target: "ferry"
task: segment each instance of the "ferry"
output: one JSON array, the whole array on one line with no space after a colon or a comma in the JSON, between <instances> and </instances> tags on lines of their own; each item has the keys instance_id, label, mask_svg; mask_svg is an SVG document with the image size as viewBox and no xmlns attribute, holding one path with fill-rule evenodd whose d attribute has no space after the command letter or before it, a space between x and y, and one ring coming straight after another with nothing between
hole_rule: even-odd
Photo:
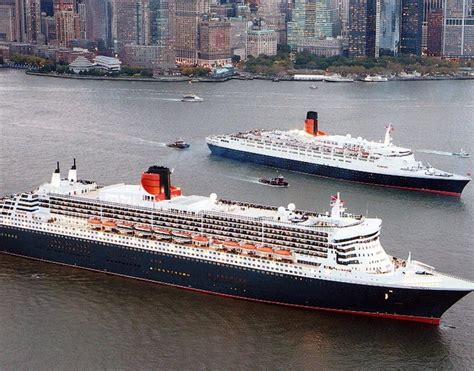
<instances>
[{"instance_id":1,"label":"ferry","mask_svg":"<svg viewBox=\"0 0 474 371\"><path fill-rule=\"evenodd\" d=\"M212 154L269 166L326 177L367 184L455 196L460 196L464 188L472 178L468 176L459 175L440 170L416 160L411 149L393 145L392 138L393 125L389 124L386 128L384 142L369 141L360 137L353 137L349 134L345 135L330 135L319 129L318 112L308 111L303 130L254 130L232 134L208 136L206 141Z\"/></svg>"},{"instance_id":2,"label":"ferry","mask_svg":"<svg viewBox=\"0 0 474 371\"><path fill-rule=\"evenodd\" d=\"M383 76L377 75L368 75L361 80L361 81L368 82L387 82L388 80L388 78Z\"/></svg>"},{"instance_id":3,"label":"ferry","mask_svg":"<svg viewBox=\"0 0 474 371\"><path fill-rule=\"evenodd\" d=\"M232 298L317 310L438 324L443 313L474 289L473 282L438 272L431 266L413 259L409 253L406 259L387 254L380 243L381 220L347 212L339 194L331 197L330 211L324 212L297 209L293 203L278 207L218 198L214 192L209 196L183 195L181 188L171 185L170 169L160 166L152 166L142 174L139 184L120 184L100 186L94 181L78 179L76 165L62 178L58 164L49 181L30 192L22 192L0 199L0 252L26 258L163 284L189 290Z\"/></svg>"},{"instance_id":4,"label":"ferry","mask_svg":"<svg viewBox=\"0 0 474 371\"><path fill-rule=\"evenodd\" d=\"M326 76L324 79L325 82L340 83L349 83L354 82L354 79L348 77L344 77L340 75L336 74L334 75Z\"/></svg>"}]
</instances>

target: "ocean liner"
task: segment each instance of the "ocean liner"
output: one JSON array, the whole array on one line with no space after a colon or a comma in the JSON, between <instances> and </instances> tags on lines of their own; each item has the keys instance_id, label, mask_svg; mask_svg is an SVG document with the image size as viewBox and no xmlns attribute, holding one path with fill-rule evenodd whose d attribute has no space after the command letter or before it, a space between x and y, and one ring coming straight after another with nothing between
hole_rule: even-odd
<instances>
[{"instance_id":1,"label":"ocean liner","mask_svg":"<svg viewBox=\"0 0 474 371\"><path fill-rule=\"evenodd\" d=\"M456 196L460 196L464 188L471 179L467 176L458 175L439 170L415 160L413 153L410 149L399 147L392 144L392 125L388 125L383 142L368 141L359 137L355 138L348 135L330 135L318 129L318 113L310 111L307 115L304 130L274 131L255 130L233 134L209 136L206 141L212 154L274 167L321 176L368 184Z\"/></svg>"},{"instance_id":2,"label":"ocean liner","mask_svg":"<svg viewBox=\"0 0 474 371\"><path fill-rule=\"evenodd\" d=\"M474 289L474 283L435 271L433 267L411 259L410 255L405 259L388 255L380 245L381 220L347 213L339 196L333 196L330 212L297 211L294 204L277 207L220 199L214 193L208 197L182 195L181 188L171 185L169 168L154 165L142 174L140 185L119 184L101 187L92 181L78 180L75 162L67 177L62 179L58 165L49 182L32 191L5 197L0 201L0 248L3 253L170 285L181 288L230 297L305 308L439 324L442 313Z\"/></svg>"}]
</instances>

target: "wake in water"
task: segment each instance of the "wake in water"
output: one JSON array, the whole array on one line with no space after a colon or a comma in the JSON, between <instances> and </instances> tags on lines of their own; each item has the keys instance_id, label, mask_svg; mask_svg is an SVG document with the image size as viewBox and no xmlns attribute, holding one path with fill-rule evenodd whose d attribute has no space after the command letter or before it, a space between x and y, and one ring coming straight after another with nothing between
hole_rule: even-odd
<instances>
[{"instance_id":1,"label":"wake in water","mask_svg":"<svg viewBox=\"0 0 474 371\"><path fill-rule=\"evenodd\" d=\"M226 178L228 178L236 180L245 182L250 183L261 184L258 182L258 178L248 177L238 177L225 175Z\"/></svg>"},{"instance_id":2,"label":"wake in water","mask_svg":"<svg viewBox=\"0 0 474 371\"><path fill-rule=\"evenodd\" d=\"M420 150L416 150L416 152L427 153L440 155L449 156L453 156L453 153L451 152L439 151L435 150L421 149Z\"/></svg>"}]
</instances>

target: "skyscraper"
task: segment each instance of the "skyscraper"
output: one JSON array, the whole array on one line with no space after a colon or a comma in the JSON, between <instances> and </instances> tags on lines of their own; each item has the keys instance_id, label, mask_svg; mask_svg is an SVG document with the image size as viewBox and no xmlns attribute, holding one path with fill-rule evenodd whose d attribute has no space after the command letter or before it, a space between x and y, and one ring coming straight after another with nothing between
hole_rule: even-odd
<instances>
[{"instance_id":1,"label":"skyscraper","mask_svg":"<svg viewBox=\"0 0 474 371\"><path fill-rule=\"evenodd\" d=\"M174 65L176 57L174 49L175 27L175 0L149 0L149 22L150 44L157 46L158 50L157 54L158 56L155 65L158 67L164 67Z\"/></svg>"},{"instance_id":2,"label":"skyscraper","mask_svg":"<svg viewBox=\"0 0 474 371\"><path fill-rule=\"evenodd\" d=\"M300 45L310 45L315 42L328 37L332 37L333 26L330 7L329 9L329 0L295 0L294 6L291 12L291 20L288 24L288 43L294 50Z\"/></svg>"},{"instance_id":3,"label":"skyscraper","mask_svg":"<svg viewBox=\"0 0 474 371\"><path fill-rule=\"evenodd\" d=\"M401 15L400 42L400 53L406 54L421 55L422 49L422 34L423 12L423 0L402 0L401 3L402 10Z\"/></svg>"},{"instance_id":4,"label":"skyscraper","mask_svg":"<svg viewBox=\"0 0 474 371\"><path fill-rule=\"evenodd\" d=\"M400 22L401 0L381 0L380 25L379 33L380 37L379 47L380 49L380 55L389 55L393 56L398 54L400 45Z\"/></svg>"},{"instance_id":5,"label":"skyscraper","mask_svg":"<svg viewBox=\"0 0 474 371\"><path fill-rule=\"evenodd\" d=\"M230 34L231 24L226 20L215 18L206 19L201 21L199 27L199 57L201 65L222 65L231 62L231 57Z\"/></svg>"},{"instance_id":6,"label":"skyscraper","mask_svg":"<svg viewBox=\"0 0 474 371\"><path fill-rule=\"evenodd\" d=\"M431 9L427 17L427 32L426 51L427 55L432 56L441 56L442 54L443 25L444 17L444 13L443 9Z\"/></svg>"},{"instance_id":7,"label":"skyscraper","mask_svg":"<svg viewBox=\"0 0 474 371\"><path fill-rule=\"evenodd\" d=\"M428 24L428 18L430 13L435 10L439 9L443 9L443 5L445 1L446 0L423 0L423 13L422 36L422 49L426 49L427 47Z\"/></svg>"},{"instance_id":8,"label":"skyscraper","mask_svg":"<svg viewBox=\"0 0 474 371\"><path fill-rule=\"evenodd\" d=\"M141 0L112 0L112 34L114 51L117 53L122 53L125 44L136 44L141 45L145 44L145 28L144 5L147 5Z\"/></svg>"},{"instance_id":9,"label":"skyscraper","mask_svg":"<svg viewBox=\"0 0 474 371\"><path fill-rule=\"evenodd\" d=\"M199 62L198 58L199 38L198 28L200 20L203 14L209 13L210 8L210 4L209 0L176 0L175 25L175 46L176 58L177 62L194 64Z\"/></svg>"},{"instance_id":10,"label":"skyscraper","mask_svg":"<svg viewBox=\"0 0 474 371\"><path fill-rule=\"evenodd\" d=\"M15 18L15 4L8 4L4 2L0 1L0 41L13 41L16 39Z\"/></svg>"},{"instance_id":11,"label":"skyscraper","mask_svg":"<svg viewBox=\"0 0 474 371\"><path fill-rule=\"evenodd\" d=\"M444 16L445 21L444 26L443 41L442 48L444 56L458 57L463 58L470 58L474 56L474 17L473 0L446 0L446 4Z\"/></svg>"},{"instance_id":12,"label":"skyscraper","mask_svg":"<svg viewBox=\"0 0 474 371\"><path fill-rule=\"evenodd\" d=\"M380 0L350 0L349 5L349 57L377 57L379 52L379 44L378 40L379 36L380 18Z\"/></svg>"},{"instance_id":13,"label":"skyscraper","mask_svg":"<svg viewBox=\"0 0 474 371\"><path fill-rule=\"evenodd\" d=\"M258 6L258 11L257 16L264 20L266 24L268 29L274 29L278 36L278 42L285 45L287 36L286 33L286 16L288 9L288 5L287 1L283 0L260 0Z\"/></svg>"},{"instance_id":14,"label":"skyscraper","mask_svg":"<svg viewBox=\"0 0 474 371\"><path fill-rule=\"evenodd\" d=\"M83 0L86 7L86 26L87 38L91 40L102 40L108 46L110 38L111 28L111 15L109 11L109 4L108 0Z\"/></svg>"}]
</instances>

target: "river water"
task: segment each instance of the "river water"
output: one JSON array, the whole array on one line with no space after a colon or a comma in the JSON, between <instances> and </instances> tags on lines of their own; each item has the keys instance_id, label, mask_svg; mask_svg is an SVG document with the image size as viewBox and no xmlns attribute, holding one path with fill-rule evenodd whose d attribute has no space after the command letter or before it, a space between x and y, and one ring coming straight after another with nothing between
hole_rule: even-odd
<instances>
[{"instance_id":1,"label":"river water","mask_svg":"<svg viewBox=\"0 0 474 371\"><path fill-rule=\"evenodd\" d=\"M414 259L433 265L439 270L474 280L473 226L474 185L469 183L461 198L441 196L366 186L283 171L291 186L287 189L275 189L256 184L258 177L276 175L276 170L210 156L204 140L207 135L261 128L301 129L307 109L318 111L322 131L382 140L387 122L395 126L394 143L415 149L417 158L445 170L463 174L473 171L473 160L448 155L462 148L474 153L474 83L469 81L443 81L335 84L317 83L318 89L308 89L312 83L298 82L238 81L216 84L160 83L68 80L24 75L22 71L0 70L0 196L34 188L48 179L58 160L64 175L76 156L80 178L97 180L101 184L139 181L141 172L156 163L174 168L173 183L182 186L185 194L207 195L215 191L218 196L279 206L292 202L301 209L328 210L330 195L339 191L349 211L383 218L382 244L388 253L405 258L410 251ZM310 311L215 297L152 284L2 255L0 259L0 369L254 369L474 369L474 293L463 299L445 314L439 327L427 325ZM163 144L181 136L192 145L188 151L175 151ZM198 104L181 103L179 99L186 93L197 94L206 100Z\"/></svg>"}]
</instances>

